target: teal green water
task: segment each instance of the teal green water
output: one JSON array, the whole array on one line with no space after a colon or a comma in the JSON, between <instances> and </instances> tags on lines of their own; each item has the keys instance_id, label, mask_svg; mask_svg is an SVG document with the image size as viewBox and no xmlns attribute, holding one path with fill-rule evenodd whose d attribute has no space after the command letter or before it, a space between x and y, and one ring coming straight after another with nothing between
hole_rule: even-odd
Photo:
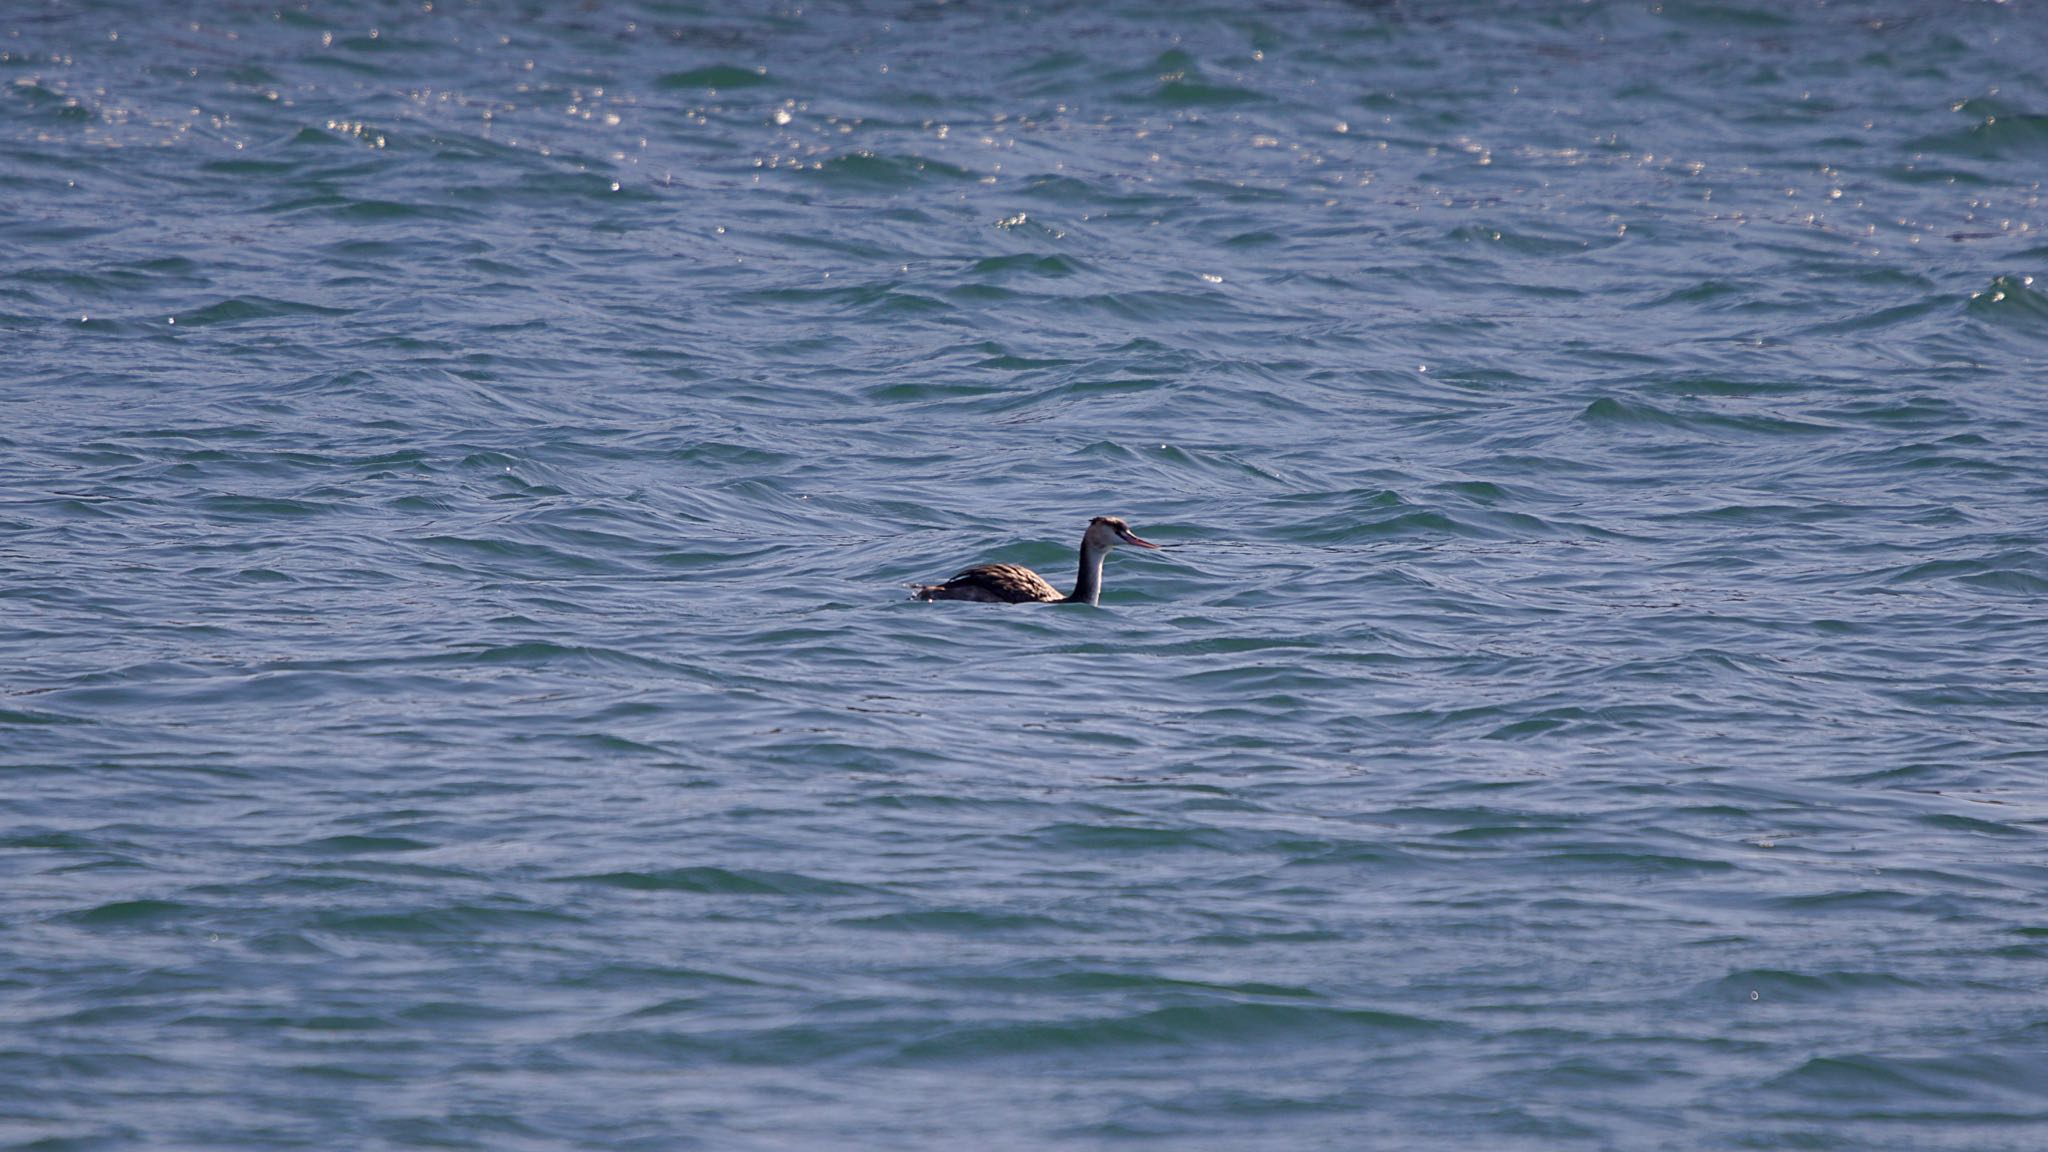
<instances>
[{"instance_id":1,"label":"teal green water","mask_svg":"<svg viewBox=\"0 0 2048 1152\"><path fill-rule=\"evenodd\" d=\"M2048 205L2048 26L2036 4L1262 4L481 7L438 2L163 12L144 4L44 5L0 17L0 1148L317 1148L2036 1149L2048 1140ZM1081 529L1106 513L1165 547L1111 555L1100 608L911 603L905 586L999 559L1069 579Z\"/></svg>"}]
</instances>

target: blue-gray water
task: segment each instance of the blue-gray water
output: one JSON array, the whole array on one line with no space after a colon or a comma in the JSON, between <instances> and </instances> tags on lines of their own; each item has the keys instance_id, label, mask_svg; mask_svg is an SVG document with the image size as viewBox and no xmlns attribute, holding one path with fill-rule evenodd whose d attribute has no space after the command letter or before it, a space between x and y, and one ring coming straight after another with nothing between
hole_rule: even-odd
<instances>
[{"instance_id":1,"label":"blue-gray water","mask_svg":"<svg viewBox=\"0 0 2048 1152\"><path fill-rule=\"evenodd\" d=\"M2040 1149L2048 1123L2048 8L2022 3L1126 4L498 5L14 5L0 21L0 1145L9 1148ZM910 603L904 585L1001 558L1068 580L1083 524L1109 512L1166 547L1112 555L1100 609Z\"/></svg>"}]
</instances>

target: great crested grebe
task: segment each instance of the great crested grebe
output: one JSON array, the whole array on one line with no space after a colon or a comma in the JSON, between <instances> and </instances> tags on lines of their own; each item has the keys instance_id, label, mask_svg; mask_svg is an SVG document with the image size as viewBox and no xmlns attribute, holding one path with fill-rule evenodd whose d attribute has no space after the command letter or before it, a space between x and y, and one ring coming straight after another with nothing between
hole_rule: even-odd
<instances>
[{"instance_id":1,"label":"great crested grebe","mask_svg":"<svg viewBox=\"0 0 2048 1152\"><path fill-rule=\"evenodd\" d=\"M1072 593L1064 596L1036 572L1022 566L997 563L966 568L942 584L914 585L913 598L920 600L958 600L995 603L1099 603L1102 564L1106 554L1121 542L1149 549L1160 547L1135 535L1121 518L1100 515L1091 521L1081 543L1078 576Z\"/></svg>"}]
</instances>

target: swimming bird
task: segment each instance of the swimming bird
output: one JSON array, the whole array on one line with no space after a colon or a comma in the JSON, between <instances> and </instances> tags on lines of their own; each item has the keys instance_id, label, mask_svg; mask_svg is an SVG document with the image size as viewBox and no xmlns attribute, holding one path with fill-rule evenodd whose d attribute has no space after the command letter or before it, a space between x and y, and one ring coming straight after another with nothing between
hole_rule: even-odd
<instances>
[{"instance_id":1,"label":"swimming bird","mask_svg":"<svg viewBox=\"0 0 2048 1152\"><path fill-rule=\"evenodd\" d=\"M985 564L964 569L942 584L914 585L914 600L958 600L997 603L1078 603L1099 604L1102 563L1108 552L1122 542L1149 549L1160 547L1135 535L1123 519L1111 516L1099 516L1092 519L1081 543L1078 575L1072 594L1062 596L1050 583L1029 568L1010 564Z\"/></svg>"}]
</instances>

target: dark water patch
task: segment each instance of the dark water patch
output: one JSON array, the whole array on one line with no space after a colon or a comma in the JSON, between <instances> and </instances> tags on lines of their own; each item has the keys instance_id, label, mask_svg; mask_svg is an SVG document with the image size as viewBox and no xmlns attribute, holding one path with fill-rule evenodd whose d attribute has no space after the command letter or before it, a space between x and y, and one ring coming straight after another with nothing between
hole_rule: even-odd
<instances>
[{"instance_id":1,"label":"dark water patch","mask_svg":"<svg viewBox=\"0 0 2048 1152\"><path fill-rule=\"evenodd\" d=\"M1058 369L1071 365L1074 361L1057 358L1034 358L1012 354L1000 345L984 343L976 346L976 350L986 354L986 358L972 362L969 366L975 369L1016 372Z\"/></svg>"},{"instance_id":2,"label":"dark water patch","mask_svg":"<svg viewBox=\"0 0 2048 1152\"><path fill-rule=\"evenodd\" d=\"M1867 888L1835 890L1808 894L1775 897L1765 903L1769 906L1785 912L1819 916L1832 915L1873 915L1892 913L1910 916L1926 909L1919 894L1877 884Z\"/></svg>"},{"instance_id":3,"label":"dark water patch","mask_svg":"<svg viewBox=\"0 0 2048 1152\"><path fill-rule=\"evenodd\" d=\"M461 565L480 564L487 570L497 569L507 573L544 571L594 573L620 572L626 570L622 564L593 557L565 552L541 544L496 538L474 538L439 535L420 538L418 544Z\"/></svg>"},{"instance_id":4,"label":"dark water patch","mask_svg":"<svg viewBox=\"0 0 2048 1152\"><path fill-rule=\"evenodd\" d=\"M1087 266L1069 257L1058 255L1038 255L1019 253L1004 256L988 257L976 261L970 268L973 273L1000 279L1013 276L1038 276L1056 278L1067 277L1086 270Z\"/></svg>"},{"instance_id":5,"label":"dark water patch","mask_svg":"<svg viewBox=\"0 0 2048 1152\"><path fill-rule=\"evenodd\" d=\"M904 1031L919 1026L919 1021L856 1019L823 1023L788 1024L757 1028L710 1031L699 1029L660 1031L652 1029L620 1029L586 1033L575 1038L575 1046L614 1060L642 1061L652 1068L701 1066L716 1067L732 1063L770 1068L822 1064L850 1066L883 1058L897 1046Z\"/></svg>"},{"instance_id":6,"label":"dark water patch","mask_svg":"<svg viewBox=\"0 0 2048 1152\"><path fill-rule=\"evenodd\" d=\"M2040 596L2048 593L2048 575L2032 572L2001 568L1990 571L1970 574L1958 577L1958 582L1976 589L2017 596Z\"/></svg>"},{"instance_id":7,"label":"dark water patch","mask_svg":"<svg viewBox=\"0 0 2048 1152\"><path fill-rule=\"evenodd\" d=\"M78 131L101 120L101 113L80 97L51 89L31 79L21 79L8 86L7 90L17 103L25 107L30 122L40 123L53 130Z\"/></svg>"},{"instance_id":8,"label":"dark water patch","mask_svg":"<svg viewBox=\"0 0 2048 1152\"><path fill-rule=\"evenodd\" d=\"M637 181L619 179L617 174L593 163L594 170L560 171L525 175L500 193L504 197L515 198L540 205L558 205L572 201L586 201L594 208L601 204L615 208L640 203L658 203L658 193ZM621 221L593 220L593 227L615 230L625 227ZM486 195L478 198L486 200L497 198Z\"/></svg>"},{"instance_id":9,"label":"dark water patch","mask_svg":"<svg viewBox=\"0 0 2048 1152\"><path fill-rule=\"evenodd\" d=\"M1805 331L1810 335L1848 335L1866 332L1883 332L1909 325L1915 321L1943 313L1950 307L1949 302L1940 298L1930 298L1915 303L1880 309L1873 312L1815 325Z\"/></svg>"},{"instance_id":10,"label":"dark water patch","mask_svg":"<svg viewBox=\"0 0 2048 1152\"><path fill-rule=\"evenodd\" d=\"M170 926L191 921L200 914L200 910L190 905L175 901L150 899L116 901L78 912L68 918L80 926L99 928L153 928Z\"/></svg>"},{"instance_id":11,"label":"dark water patch","mask_svg":"<svg viewBox=\"0 0 2048 1152\"><path fill-rule=\"evenodd\" d=\"M301 166L297 161L277 161L252 158L210 160L201 166L202 170L224 176L263 179L279 179L291 176L300 170Z\"/></svg>"},{"instance_id":12,"label":"dark water patch","mask_svg":"<svg viewBox=\"0 0 2048 1152\"><path fill-rule=\"evenodd\" d=\"M1602 397L1587 405L1579 418L1586 423L1623 429L1630 428L1708 433L1734 433L1752 436L1824 436L1836 434L1840 430L1827 424L1776 416L1736 415L1700 410L1676 411L1644 402Z\"/></svg>"},{"instance_id":13,"label":"dark water patch","mask_svg":"<svg viewBox=\"0 0 2048 1152\"><path fill-rule=\"evenodd\" d=\"M195 506L210 519L226 522L254 522L267 523L313 518L336 511L332 505L307 501L227 494L204 497Z\"/></svg>"},{"instance_id":14,"label":"dark water patch","mask_svg":"<svg viewBox=\"0 0 2048 1152\"><path fill-rule=\"evenodd\" d=\"M920 405L949 400L970 400L1006 393L1007 389L1000 386L976 384L936 384L920 382L897 382L874 386L865 394L874 401L893 404Z\"/></svg>"},{"instance_id":15,"label":"dark water patch","mask_svg":"<svg viewBox=\"0 0 2048 1152\"><path fill-rule=\"evenodd\" d=\"M911 911L852 918L840 921L846 927L882 932L951 937L967 940L991 937L1015 937L1050 931L1067 934L1077 931L1077 926L1051 916L952 908Z\"/></svg>"},{"instance_id":16,"label":"dark water patch","mask_svg":"<svg viewBox=\"0 0 2048 1152\"><path fill-rule=\"evenodd\" d=\"M847 896L869 891L862 886L840 883L798 874L749 870L733 871L713 866L699 866L651 871L627 871L559 878L563 883L582 883L639 891L668 891L710 895L773 896Z\"/></svg>"},{"instance_id":17,"label":"dark water patch","mask_svg":"<svg viewBox=\"0 0 2048 1152\"><path fill-rule=\"evenodd\" d=\"M1892 974L1876 972L1834 971L1813 973L1773 969L1753 969L1734 973L1697 989L1699 995L1711 1001L1736 1003L1769 1001L1773 1004L1809 1002L1813 1000L1867 995L1880 997L1906 995L1922 987L1917 982Z\"/></svg>"},{"instance_id":18,"label":"dark water patch","mask_svg":"<svg viewBox=\"0 0 2048 1152\"><path fill-rule=\"evenodd\" d=\"M314 196L295 201L288 201L268 206L263 210L283 214L318 210L319 214L341 223L367 225L391 225L415 222L450 222L462 219L465 214L463 209L445 206L413 203L387 199L352 199L328 196Z\"/></svg>"},{"instance_id":19,"label":"dark water patch","mask_svg":"<svg viewBox=\"0 0 2048 1152\"><path fill-rule=\"evenodd\" d=\"M670 90L704 89L708 90L743 89L761 86L769 82L768 69L764 66L747 67L719 64L684 71L665 73L657 78L656 83L659 88Z\"/></svg>"},{"instance_id":20,"label":"dark water patch","mask_svg":"<svg viewBox=\"0 0 2048 1152\"><path fill-rule=\"evenodd\" d=\"M89 724L89 720L54 712L14 708L0 708L0 725L43 726Z\"/></svg>"},{"instance_id":21,"label":"dark water patch","mask_svg":"<svg viewBox=\"0 0 2048 1152\"><path fill-rule=\"evenodd\" d=\"M1029 1023L961 1028L903 1046L900 1058L914 1062L1041 1057L1062 1052L1187 1048L1219 1043L1263 1047L1340 1036L1363 1042L1389 1042L1401 1037L1413 1039L1456 1030L1454 1025L1394 1012L1352 1008L1249 1003L1222 1003L1165 1007L1134 1014L1072 1019L1057 1023Z\"/></svg>"},{"instance_id":22,"label":"dark water patch","mask_svg":"<svg viewBox=\"0 0 2048 1152\"><path fill-rule=\"evenodd\" d=\"M1831 418L1870 424L1876 426L1943 431L1970 423L1973 417L1965 406L1949 398L1923 394L1895 394L1881 400L1865 399L1853 400L1822 410L1821 414ZM1959 444L1982 443L1981 438L1969 439L1972 434L1963 434L1965 438L1945 437L1944 442Z\"/></svg>"},{"instance_id":23,"label":"dark water patch","mask_svg":"<svg viewBox=\"0 0 2048 1152\"><path fill-rule=\"evenodd\" d=\"M1185 203L1180 197L1146 189L1123 180L1089 180L1062 174L1039 173L1022 180L1022 194L1032 200L1052 205L1062 210L1091 215L1084 210L1102 206L1113 210L1109 215L1114 218L1115 212L1134 213L1178 207Z\"/></svg>"},{"instance_id":24,"label":"dark water patch","mask_svg":"<svg viewBox=\"0 0 2048 1152\"><path fill-rule=\"evenodd\" d=\"M1068 824L1039 829L1030 836L1033 841L1051 849L1066 851L1132 853L1190 850L1227 850L1232 839L1228 834L1205 828L1187 828Z\"/></svg>"},{"instance_id":25,"label":"dark water patch","mask_svg":"<svg viewBox=\"0 0 2048 1152\"><path fill-rule=\"evenodd\" d=\"M1456 243L1498 245L1517 254L1537 258L1581 255L1619 243L1612 236L1604 236L1594 239L1549 235L1531 231L1481 225L1462 225L1450 231L1446 238Z\"/></svg>"},{"instance_id":26,"label":"dark water patch","mask_svg":"<svg viewBox=\"0 0 2048 1152\"><path fill-rule=\"evenodd\" d=\"M1234 310L1219 292L1199 290L1199 275L1190 273L1188 280L1194 283L1180 290L1130 291L1059 297L1048 302L1048 307L1063 315L1074 317L1094 317L1099 322L1151 325L1177 325L1220 320Z\"/></svg>"},{"instance_id":27,"label":"dark water patch","mask_svg":"<svg viewBox=\"0 0 2048 1152\"><path fill-rule=\"evenodd\" d=\"M1162 74L1156 87L1151 94L1152 102L1162 107L1179 109L1202 108L1226 108L1263 102L1268 98L1254 89L1209 78L1194 69L1182 67Z\"/></svg>"},{"instance_id":28,"label":"dark water patch","mask_svg":"<svg viewBox=\"0 0 2048 1152\"><path fill-rule=\"evenodd\" d=\"M740 302L769 305L794 305L799 312L811 312L819 305L828 305L841 312L857 312L875 319L949 313L955 310L953 306L937 298L901 291L888 283L824 288L774 288L736 294Z\"/></svg>"},{"instance_id":29,"label":"dark water patch","mask_svg":"<svg viewBox=\"0 0 2048 1152\"><path fill-rule=\"evenodd\" d=\"M1909 142L1912 149L1985 160L2018 160L2048 156L2048 115L2028 112L2014 107L2007 101L1994 97L1972 97L1953 106L1952 126Z\"/></svg>"},{"instance_id":30,"label":"dark water patch","mask_svg":"<svg viewBox=\"0 0 2048 1152\"><path fill-rule=\"evenodd\" d=\"M1347 511L1294 524L1287 535L1298 543L1328 546L1357 545L1406 540L1437 540L1449 538L1498 539L1520 536L1524 526L1541 523L1533 517L1523 519L1504 534L1483 522L1482 518L1468 510L1457 511L1413 505L1391 492L1381 492L1348 501Z\"/></svg>"},{"instance_id":31,"label":"dark water patch","mask_svg":"<svg viewBox=\"0 0 2048 1152\"><path fill-rule=\"evenodd\" d=\"M2003 275L1996 277L1984 288L1971 294L1966 310L1970 316L1992 323L2019 326L2021 330L2037 336L2044 335L2043 325L2048 323L2048 292L2036 287L2034 277L2029 275Z\"/></svg>"},{"instance_id":32,"label":"dark water patch","mask_svg":"<svg viewBox=\"0 0 2048 1152\"><path fill-rule=\"evenodd\" d=\"M1772 9L1751 4L1720 2L1716 0L1687 0L1658 10L1656 15L1675 25L1715 30L1780 31L1793 27L1794 20Z\"/></svg>"},{"instance_id":33,"label":"dark water patch","mask_svg":"<svg viewBox=\"0 0 2048 1152\"><path fill-rule=\"evenodd\" d=\"M655 989L694 988L714 990L770 987L774 982L735 972L687 966L612 961L579 971L563 980L571 987L617 988L643 994ZM667 1000L634 1010L631 1015L660 1016L674 1013L670 1005L683 1004L695 1007L700 1001Z\"/></svg>"},{"instance_id":34,"label":"dark water patch","mask_svg":"<svg viewBox=\"0 0 2048 1152\"><path fill-rule=\"evenodd\" d=\"M1946 1058L1900 1058L1869 1055L1817 1056L1767 1082L1766 1087L1806 1101L1857 1101L1884 1113L1913 1115L1926 1108L1946 1109L1981 1097L1981 1089L1960 1075L1979 1065L1992 1066L2003 1062L1992 1059Z\"/></svg>"},{"instance_id":35,"label":"dark water patch","mask_svg":"<svg viewBox=\"0 0 2048 1152\"><path fill-rule=\"evenodd\" d=\"M301 846L301 850L316 856L351 857L369 854L398 853L430 850L436 846L432 843L408 837L349 834L325 837Z\"/></svg>"},{"instance_id":36,"label":"dark water patch","mask_svg":"<svg viewBox=\"0 0 2048 1152\"><path fill-rule=\"evenodd\" d=\"M566 645L536 640L507 644L468 642L451 645L449 650L415 655L410 659L421 665L438 668L461 667L497 667L554 668L641 674L674 669L662 662L624 650L592 645ZM383 661L373 658L369 666L374 667Z\"/></svg>"},{"instance_id":37,"label":"dark water patch","mask_svg":"<svg viewBox=\"0 0 2048 1152\"><path fill-rule=\"evenodd\" d=\"M1109 994L1124 995L1151 992L1181 992L1239 1000L1323 1000L1328 998L1312 988L1252 982L1228 984L1172 978L1145 972L1090 969L1034 974L1000 974L968 976L959 981L962 987L1006 994L1053 994L1059 996Z\"/></svg>"},{"instance_id":38,"label":"dark water patch","mask_svg":"<svg viewBox=\"0 0 2048 1152\"><path fill-rule=\"evenodd\" d=\"M415 910L377 913L327 912L314 917L313 925L318 931L349 939L385 939L394 942L413 942L423 946L453 939L473 939L476 933L536 931L570 931L587 922L584 918L557 910L531 907L466 904L456 904Z\"/></svg>"},{"instance_id":39,"label":"dark water patch","mask_svg":"<svg viewBox=\"0 0 2048 1152\"><path fill-rule=\"evenodd\" d=\"M1755 283L1733 281L1722 279L1708 279L1674 290L1650 303L1654 306L1682 306L1689 308L1707 305L1721 307L1750 303L1760 289Z\"/></svg>"},{"instance_id":40,"label":"dark water patch","mask_svg":"<svg viewBox=\"0 0 2048 1152\"><path fill-rule=\"evenodd\" d=\"M1539 502L1548 499L1531 487L1511 486L1487 480L1461 480L1442 483L1434 486L1434 491L1462 498L1478 506L1492 508L1506 504L1515 505Z\"/></svg>"},{"instance_id":41,"label":"dark water patch","mask_svg":"<svg viewBox=\"0 0 2048 1152\"><path fill-rule=\"evenodd\" d=\"M73 832L50 831L23 831L10 833L0 833L0 847L21 851L75 852L96 851L101 847L101 840Z\"/></svg>"},{"instance_id":42,"label":"dark water patch","mask_svg":"<svg viewBox=\"0 0 2048 1152\"><path fill-rule=\"evenodd\" d=\"M1801 502L1780 504L1733 505L1703 508L1665 514L1647 518L1656 521L1725 524L1757 527L1799 525L1808 526L1857 521L1868 513L1867 507Z\"/></svg>"},{"instance_id":43,"label":"dark water patch","mask_svg":"<svg viewBox=\"0 0 2048 1152\"><path fill-rule=\"evenodd\" d=\"M1889 585L1907 585L1943 581L1952 581L1988 591L2022 595L2037 594L2048 588L2048 557L2036 552L2021 550L1977 558L1933 560L1874 573Z\"/></svg>"},{"instance_id":44,"label":"dark water patch","mask_svg":"<svg viewBox=\"0 0 2048 1152\"><path fill-rule=\"evenodd\" d=\"M917 154L888 155L867 151L861 151L812 162L812 166L797 168L797 174L828 189L906 191L934 184L966 182L976 178L976 174L965 168Z\"/></svg>"},{"instance_id":45,"label":"dark water patch","mask_svg":"<svg viewBox=\"0 0 2048 1152\"><path fill-rule=\"evenodd\" d=\"M1641 391L1654 395L1666 395L1690 400L1702 397L1728 397L1732 398L1796 396L1811 391L1811 384L1798 381L1761 379L1734 379L1705 376L1677 376L1643 381Z\"/></svg>"}]
</instances>

